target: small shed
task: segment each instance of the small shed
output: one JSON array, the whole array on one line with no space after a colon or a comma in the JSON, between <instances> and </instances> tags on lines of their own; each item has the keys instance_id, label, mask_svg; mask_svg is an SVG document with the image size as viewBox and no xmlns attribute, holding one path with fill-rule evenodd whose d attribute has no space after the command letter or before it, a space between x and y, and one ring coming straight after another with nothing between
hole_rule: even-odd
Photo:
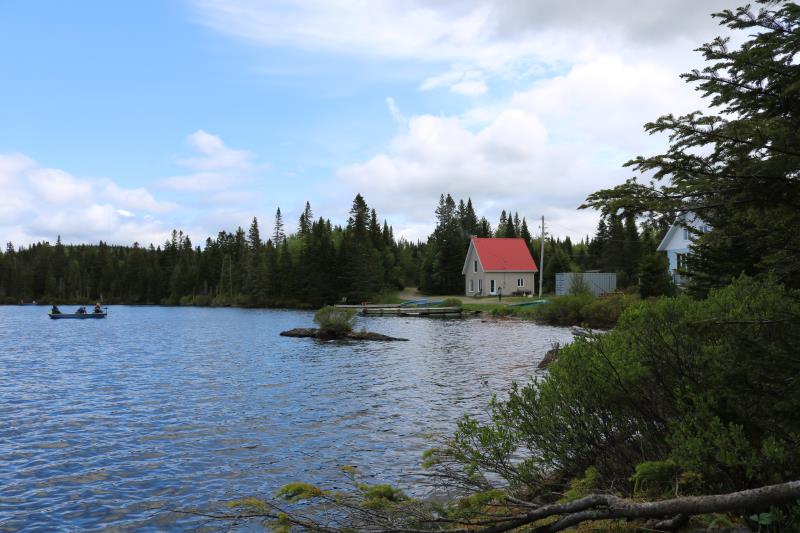
<instances>
[{"instance_id":1,"label":"small shed","mask_svg":"<svg viewBox=\"0 0 800 533\"><path fill-rule=\"evenodd\" d=\"M588 272L578 273L570 272L556 273L555 291L556 295L567 295L573 293L580 288L584 288L596 296L616 291L617 285L617 273Z\"/></svg>"}]
</instances>

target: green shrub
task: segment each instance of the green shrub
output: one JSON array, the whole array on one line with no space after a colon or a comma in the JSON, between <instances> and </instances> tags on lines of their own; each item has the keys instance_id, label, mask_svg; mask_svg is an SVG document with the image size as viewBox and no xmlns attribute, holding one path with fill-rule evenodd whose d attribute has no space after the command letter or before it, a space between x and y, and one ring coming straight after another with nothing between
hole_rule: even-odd
<instances>
[{"instance_id":1,"label":"green shrub","mask_svg":"<svg viewBox=\"0 0 800 533\"><path fill-rule=\"evenodd\" d=\"M634 297L627 295L608 295L601 297L597 297L587 292L551 298L546 304L524 309L525 314L545 323L562 326L579 325L584 325L594 328L610 328L614 326L625 309L638 300Z\"/></svg>"},{"instance_id":2,"label":"green shrub","mask_svg":"<svg viewBox=\"0 0 800 533\"><path fill-rule=\"evenodd\" d=\"M442 302L441 306L446 307L459 307L459 308L463 306L463 301L457 298L447 298Z\"/></svg>"},{"instance_id":3,"label":"green shrub","mask_svg":"<svg viewBox=\"0 0 800 533\"><path fill-rule=\"evenodd\" d=\"M352 332L356 315L355 310L343 308L338 308L331 306L325 306L318 310L314 316L314 321L324 333L332 337L337 338L343 337Z\"/></svg>"},{"instance_id":4,"label":"green shrub","mask_svg":"<svg viewBox=\"0 0 800 533\"><path fill-rule=\"evenodd\" d=\"M506 401L493 401L490 424L482 424L468 417L459 423L459 429L446 452L455 461L466 465L465 475L476 476L476 470L505 477L510 484L537 487L557 472L565 479L582 478L589 467L595 467L608 489L633 491L635 482L640 490L668 490L668 478L693 492L728 492L800 478L800 395L795 393L800 367L796 346L800 346L800 293L790 293L774 282L762 282L742 277L728 287L710 293L708 300L698 301L685 296L644 301L626 307L615 329L598 336L577 340L562 349L548 375L523 386L514 384ZM564 314L582 311L578 296L552 304Z\"/></svg>"},{"instance_id":5,"label":"green shrub","mask_svg":"<svg viewBox=\"0 0 800 533\"><path fill-rule=\"evenodd\" d=\"M589 294L591 293L589 285L584 278L582 273L575 273L571 278L569 290L569 294L573 295L582 294Z\"/></svg>"},{"instance_id":6,"label":"green shrub","mask_svg":"<svg viewBox=\"0 0 800 533\"><path fill-rule=\"evenodd\" d=\"M193 305L200 306L210 306L212 303L212 297L209 295L198 295L194 297Z\"/></svg>"},{"instance_id":7,"label":"green shrub","mask_svg":"<svg viewBox=\"0 0 800 533\"><path fill-rule=\"evenodd\" d=\"M668 262L665 256L661 253L654 253L645 256L641 261L639 267L639 293L642 298L646 298L665 295L670 296L675 294L676 288L669 274L668 267Z\"/></svg>"},{"instance_id":8,"label":"green shrub","mask_svg":"<svg viewBox=\"0 0 800 533\"><path fill-rule=\"evenodd\" d=\"M583 477L574 479L569 483L569 488L565 493L563 498L567 501L572 501L589 495L601 488L601 476L598 470L594 467L590 467L586 469Z\"/></svg>"},{"instance_id":9,"label":"green shrub","mask_svg":"<svg viewBox=\"0 0 800 533\"><path fill-rule=\"evenodd\" d=\"M680 470L673 460L667 460L665 461L646 461L636 465L635 474L630 478L634 485L633 490L634 494L652 497L664 495L672 495L668 492L673 492L680 479Z\"/></svg>"}]
</instances>

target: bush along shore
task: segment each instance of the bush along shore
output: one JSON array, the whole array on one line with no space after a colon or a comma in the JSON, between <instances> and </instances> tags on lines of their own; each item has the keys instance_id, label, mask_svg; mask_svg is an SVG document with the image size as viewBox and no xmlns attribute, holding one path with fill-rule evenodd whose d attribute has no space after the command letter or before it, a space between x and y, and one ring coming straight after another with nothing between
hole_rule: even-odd
<instances>
[{"instance_id":1,"label":"bush along shore","mask_svg":"<svg viewBox=\"0 0 800 533\"><path fill-rule=\"evenodd\" d=\"M622 312L632 305L642 301L636 295L628 294L612 294L596 297L589 293L580 293L571 295L548 297L545 303L528 306L517 306L498 303L466 303L462 305L465 310L478 311L484 314L499 317L513 317L545 324L557 326L583 326L595 329L609 329L615 326Z\"/></svg>"}]
</instances>

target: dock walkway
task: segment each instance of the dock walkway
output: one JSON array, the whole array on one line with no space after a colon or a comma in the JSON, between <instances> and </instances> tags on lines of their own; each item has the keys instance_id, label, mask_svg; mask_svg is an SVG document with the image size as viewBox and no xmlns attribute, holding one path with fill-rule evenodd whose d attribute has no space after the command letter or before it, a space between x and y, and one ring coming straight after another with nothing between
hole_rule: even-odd
<instances>
[{"instance_id":1,"label":"dock walkway","mask_svg":"<svg viewBox=\"0 0 800 533\"><path fill-rule=\"evenodd\" d=\"M341 304L334 307L338 308L351 309L357 310L362 316L420 316L443 317L460 317L463 310L459 307L402 307L398 304L379 304L347 305Z\"/></svg>"}]
</instances>

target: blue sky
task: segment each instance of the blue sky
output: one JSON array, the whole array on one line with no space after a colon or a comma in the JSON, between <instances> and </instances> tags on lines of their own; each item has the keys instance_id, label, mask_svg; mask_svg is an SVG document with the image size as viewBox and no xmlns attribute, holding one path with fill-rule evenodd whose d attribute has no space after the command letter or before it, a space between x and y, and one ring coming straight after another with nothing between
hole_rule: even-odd
<instances>
[{"instance_id":1,"label":"blue sky","mask_svg":"<svg viewBox=\"0 0 800 533\"><path fill-rule=\"evenodd\" d=\"M317 214L342 222L357 191L404 236L423 239L433 226L433 212L440 192L472 197L481 212L495 222L500 209L518 210L531 220L546 215L554 234L578 236L593 232L595 214L574 210L588 193L629 177L619 165L632 156L662 147L663 140L644 137L640 125L664 112L685 112L703 104L676 76L701 62L691 49L720 31L706 14L730 2L674 2L667 9L653 0L634 7L621 0L609 0L590 8L580 2L413 2L202 0L120 2L0 1L0 239L22 244L61 235L65 241L161 242L173 227L184 229L197 241L258 217L267 232L276 207L280 206L291 226L307 199Z\"/></svg>"}]
</instances>

